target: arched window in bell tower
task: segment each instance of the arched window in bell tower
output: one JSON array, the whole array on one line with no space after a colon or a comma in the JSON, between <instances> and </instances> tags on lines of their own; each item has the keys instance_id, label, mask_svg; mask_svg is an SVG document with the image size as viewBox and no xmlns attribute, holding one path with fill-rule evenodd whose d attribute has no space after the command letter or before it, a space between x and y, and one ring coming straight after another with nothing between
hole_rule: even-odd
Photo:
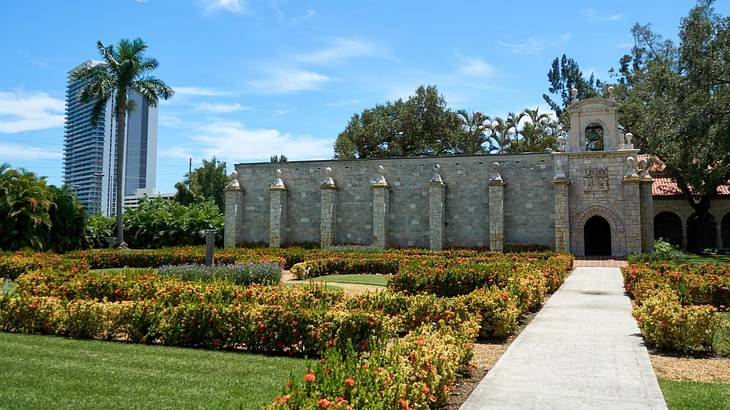
<instances>
[{"instance_id":1,"label":"arched window in bell tower","mask_svg":"<svg viewBox=\"0 0 730 410\"><path fill-rule=\"evenodd\" d=\"M590 123L585 129L585 151L600 151L604 150L604 131L603 127L599 124L595 123Z\"/></svg>"}]
</instances>

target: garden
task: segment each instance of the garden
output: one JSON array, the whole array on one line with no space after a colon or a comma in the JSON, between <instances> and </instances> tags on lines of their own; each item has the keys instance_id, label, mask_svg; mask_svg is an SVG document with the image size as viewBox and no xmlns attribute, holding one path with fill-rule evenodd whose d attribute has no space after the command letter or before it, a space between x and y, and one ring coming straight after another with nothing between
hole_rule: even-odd
<instances>
[{"instance_id":1,"label":"garden","mask_svg":"<svg viewBox=\"0 0 730 410\"><path fill-rule=\"evenodd\" d=\"M629 265L623 269L625 289L634 302L633 313L641 330L646 345L650 348L651 358L669 408L727 408L730 391L730 367L727 362L730 352L730 265L711 257L702 259L696 256L690 256L659 243L659 252L652 255L637 255L629 259Z\"/></svg>"},{"instance_id":2,"label":"garden","mask_svg":"<svg viewBox=\"0 0 730 410\"><path fill-rule=\"evenodd\" d=\"M208 361L205 350L220 352L209 360L257 363L256 370L244 374L230 365L209 373L229 394L221 407L314 408L385 408L422 409L446 406L458 380L469 376L474 341L502 341L514 334L527 315L539 309L547 295L558 288L572 266L572 256L550 252L492 253L473 250L430 251L417 249L376 251L355 249L328 250L295 248L237 248L217 251L215 268L205 268L203 247L179 247L148 250L88 250L59 254L23 252L5 253L0 259L0 274L5 278L0 305L0 340L10 353L1 364L12 374L23 373L18 358L31 356L28 346L39 345L51 353L64 345L107 358L110 368L128 371L119 356L129 354L150 358L144 362L182 375L190 371L188 360ZM332 277L348 281L386 284L382 291L359 294L333 290L317 281ZM12 387L13 397L18 402L31 403L46 387L25 384ZM156 398L152 401L168 400L166 405L188 405L186 395L197 388L199 380L191 380L184 394ZM301 279L305 286L285 286L280 283L283 270ZM130 376L120 375L119 388L132 392L139 387ZM97 364L89 364L80 373L89 375ZM267 372L265 383L256 384L261 372ZM229 383L233 376L245 393ZM23 336L19 333L58 336ZM70 373L60 378L75 379ZM135 408L128 396L125 403ZM39 358L30 361L40 367ZM160 386L161 392L173 390Z\"/></svg>"}]
</instances>

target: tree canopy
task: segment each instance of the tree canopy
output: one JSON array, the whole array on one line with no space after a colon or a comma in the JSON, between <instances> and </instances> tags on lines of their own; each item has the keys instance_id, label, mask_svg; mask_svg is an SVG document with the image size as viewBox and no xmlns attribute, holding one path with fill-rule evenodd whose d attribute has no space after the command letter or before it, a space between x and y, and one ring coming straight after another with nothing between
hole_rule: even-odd
<instances>
[{"instance_id":1,"label":"tree canopy","mask_svg":"<svg viewBox=\"0 0 730 410\"><path fill-rule=\"evenodd\" d=\"M213 157L211 160L203 160L201 167L194 169L191 173L187 174L182 182L178 182L175 186L176 190L175 201L183 205L188 205L201 202L212 199L222 213L224 210L225 204L224 189L229 180L226 170L226 163Z\"/></svg>"}]
</instances>

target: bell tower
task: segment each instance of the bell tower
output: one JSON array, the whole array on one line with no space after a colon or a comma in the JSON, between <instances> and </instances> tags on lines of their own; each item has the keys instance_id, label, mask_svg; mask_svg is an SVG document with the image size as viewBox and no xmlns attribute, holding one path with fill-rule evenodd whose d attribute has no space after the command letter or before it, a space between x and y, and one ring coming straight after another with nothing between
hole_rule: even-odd
<instances>
[{"instance_id":1,"label":"bell tower","mask_svg":"<svg viewBox=\"0 0 730 410\"><path fill-rule=\"evenodd\" d=\"M632 149L631 134L624 135L618 125L617 112L619 105L613 97L614 87L608 87L608 98L596 97L583 100L577 100L577 90L573 88L571 105L567 109L570 121L570 130L565 150L567 152L604 151L614 151L622 149Z\"/></svg>"}]
</instances>

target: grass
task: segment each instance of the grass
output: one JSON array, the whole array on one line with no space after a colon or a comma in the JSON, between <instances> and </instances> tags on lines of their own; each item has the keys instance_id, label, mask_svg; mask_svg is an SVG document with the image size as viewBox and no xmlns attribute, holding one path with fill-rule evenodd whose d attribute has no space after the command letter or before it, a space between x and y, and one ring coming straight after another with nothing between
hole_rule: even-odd
<instances>
[{"instance_id":1,"label":"grass","mask_svg":"<svg viewBox=\"0 0 730 410\"><path fill-rule=\"evenodd\" d=\"M686 381L659 380L659 384L663 393L669 409L672 410L688 410L692 409L703 410L724 410L730 408L730 384L716 383L709 383Z\"/></svg>"},{"instance_id":2,"label":"grass","mask_svg":"<svg viewBox=\"0 0 730 410\"><path fill-rule=\"evenodd\" d=\"M296 282L287 282L281 283L285 286L290 287L301 287L305 286L316 287L314 286L320 287L324 287L325 290L331 291L340 292L344 291L343 288L328 284L329 283L314 283L307 280L306 281Z\"/></svg>"},{"instance_id":3,"label":"grass","mask_svg":"<svg viewBox=\"0 0 730 410\"><path fill-rule=\"evenodd\" d=\"M350 274L348 275L330 275L314 278L312 280L317 282L332 283L338 283L361 284L386 287L387 283L387 276L383 275L363 274Z\"/></svg>"},{"instance_id":4,"label":"grass","mask_svg":"<svg viewBox=\"0 0 730 410\"><path fill-rule=\"evenodd\" d=\"M37 409L148 408L232 408L257 409L263 404L271 402L288 380L291 373L303 373L307 365L307 360L225 352L70 339L48 336L13 334L0 332L0 408L12 409L31 408Z\"/></svg>"},{"instance_id":5,"label":"grass","mask_svg":"<svg viewBox=\"0 0 730 410\"><path fill-rule=\"evenodd\" d=\"M710 263L716 263L721 264L730 263L730 255L698 255L694 254L686 253L683 261L689 263L697 264Z\"/></svg>"},{"instance_id":6,"label":"grass","mask_svg":"<svg viewBox=\"0 0 730 410\"><path fill-rule=\"evenodd\" d=\"M139 276L143 274L148 274L155 273L156 269L152 268L135 268L126 267L122 268L117 268L95 269L90 269L88 272L98 274L124 274L125 276L132 277Z\"/></svg>"}]
</instances>

